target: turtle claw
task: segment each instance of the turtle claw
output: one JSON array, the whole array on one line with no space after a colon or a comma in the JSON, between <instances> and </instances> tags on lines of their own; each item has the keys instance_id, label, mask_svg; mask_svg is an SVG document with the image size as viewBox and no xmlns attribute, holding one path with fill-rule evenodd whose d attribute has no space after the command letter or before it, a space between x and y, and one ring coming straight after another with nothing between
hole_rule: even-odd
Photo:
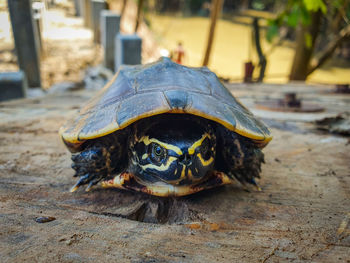
<instances>
[{"instance_id":1,"label":"turtle claw","mask_svg":"<svg viewBox=\"0 0 350 263\"><path fill-rule=\"evenodd\" d=\"M228 176L232 179L234 179L240 183L245 191L250 192L249 185L253 185L256 189L258 192L262 191L262 189L257 182L256 183L255 177L259 178L259 176L252 177L248 179L243 177L238 174L228 173Z\"/></svg>"},{"instance_id":2,"label":"turtle claw","mask_svg":"<svg viewBox=\"0 0 350 263\"><path fill-rule=\"evenodd\" d=\"M79 185L78 187L76 183L70 190L71 193L75 192L79 187Z\"/></svg>"},{"instance_id":3,"label":"turtle claw","mask_svg":"<svg viewBox=\"0 0 350 263\"><path fill-rule=\"evenodd\" d=\"M99 182L101 180L94 178L96 179L91 180L85 190L87 192L89 192L91 190L92 186L93 186Z\"/></svg>"},{"instance_id":4,"label":"turtle claw","mask_svg":"<svg viewBox=\"0 0 350 263\"><path fill-rule=\"evenodd\" d=\"M256 183L257 184L253 184L253 185L258 192L262 192L262 188Z\"/></svg>"},{"instance_id":5,"label":"turtle claw","mask_svg":"<svg viewBox=\"0 0 350 263\"><path fill-rule=\"evenodd\" d=\"M85 191L88 192L90 191L93 185L93 181L91 181L86 188Z\"/></svg>"},{"instance_id":6,"label":"turtle claw","mask_svg":"<svg viewBox=\"0 0 350 263\"><path fill-rule=\"evenodd\" d=\"M80 178L76 183L70 190L70 192L75 192L81 185L86 184L89 180L90 174L86 174L86 175L80 177Z\"/></svg>"},{"instance_id":7,"label":"turtle claw","mask_svg":"<svg viewBox=\"0 0 350 263\"><path fill-rule=\"evenodd\" d=\"M254 185L257 190L257 191L261 192L262 190L262 189L259 185L255 180L253 177L250 182L250 183Z\"/></svg>"},{"instance_id":8,"label":"turtle claw","mask_svg":"<svg viewBox=\"0 0 350 263\"><path fill-rule=\"evenodd\" d=\"M102 178L97 176L93 174L87 173L79 178L79 179L75 184L70 190L70 192L74 192L81 186L85 184L89 184L88 185L85 190L87 192L91 190L92 186L93 186L99 182ZM76 175L77 177L77 174Z\"/></svg>"}]
</instances>

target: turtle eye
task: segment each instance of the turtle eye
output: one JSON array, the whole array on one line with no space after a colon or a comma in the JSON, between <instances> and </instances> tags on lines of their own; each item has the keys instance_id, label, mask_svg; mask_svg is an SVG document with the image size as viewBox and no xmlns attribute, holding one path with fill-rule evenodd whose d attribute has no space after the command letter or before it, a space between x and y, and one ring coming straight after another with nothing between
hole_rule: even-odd
<instances>
[{"instance_id":1,"label":"turtle eye","mask_svg":"<svg viewBox=\"0 0 350 263\"><path fill-rule=\"evenodd\" d=\"M151 147L151 151L150 155L153 161L157 162L161 162L165 157L166 159L166 152L164 148L158 144L156 143L152 143Z\"/></svg>"},{"instance_id":2,"label":"turtle eye","mask_svg":"<svg viewBox=\"0 0 350 263\"><path fill-rule=\"evenodd\" d=\"M210 157L210 142L208 138L206 138L202 143L200 147L200 152L203 158L205 159L209 159Z\"/></svg>"}]
</instances>

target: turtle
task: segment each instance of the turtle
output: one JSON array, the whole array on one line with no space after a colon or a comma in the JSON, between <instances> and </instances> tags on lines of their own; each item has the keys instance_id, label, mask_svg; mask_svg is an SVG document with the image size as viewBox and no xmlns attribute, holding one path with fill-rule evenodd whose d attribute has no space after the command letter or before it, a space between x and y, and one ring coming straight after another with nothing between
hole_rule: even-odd
<instances>
[{"instance_id":1,"label":"turtle","mask_svg":"<svg viewBox=\"0 0 350 263\"><path fill-rule=\"evenodd\" d=\"M254 185L259 188L256 179L260 177L261 165L264 161L263 147L267 145L272 138L269 129L232 95L215 74L206 67L189 67L178 64L167 58L162 58L155 62L142 65L123 65L109 82L69 121L60 130L60 136L72 155L72 167L78 180L71 189L72 193L84 184L87 192L100 181L102 186L137 191L152 195L165 197L190 195L203 190L232 183L237 180L244 185Z\"/></svg>"}]
</instances>

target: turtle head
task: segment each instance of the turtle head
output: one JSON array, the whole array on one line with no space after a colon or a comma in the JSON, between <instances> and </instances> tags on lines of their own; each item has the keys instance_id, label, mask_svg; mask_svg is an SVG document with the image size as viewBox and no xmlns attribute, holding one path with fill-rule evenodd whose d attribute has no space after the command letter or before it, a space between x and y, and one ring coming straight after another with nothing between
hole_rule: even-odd
<instances>
[{"instance_id":1,"label":"turtle head","mask_svg":"<svg viewBox=\"0 0 350 263\"><path fill-rule=\"evenodd\" d=\"M131 158L129 170L141 184L147 185L154 184L185 185L192 185L200 182L206 179L209 174L213 171L216 152L216 139L215 134L211 126L206 121L203 125L201 122L185 118L168 116L167 118L158 120L145 127L139 127L142 131L136 133L131 141L129 146Z\"/></svg>"}]
</instances>

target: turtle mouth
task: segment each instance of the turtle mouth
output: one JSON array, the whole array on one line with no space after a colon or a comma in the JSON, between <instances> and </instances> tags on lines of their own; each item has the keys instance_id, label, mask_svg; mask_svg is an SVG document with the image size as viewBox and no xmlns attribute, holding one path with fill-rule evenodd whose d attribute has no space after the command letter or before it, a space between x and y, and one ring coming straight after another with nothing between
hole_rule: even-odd
<instances>
[{"instance_id":1,"label":"turtle mouth","mask_svg":"<svg viewBox=\"0 0 350 263\"><path fill-rule=\"evenodd\" d=\"M208 178L212 176L212 172L208 172L203 176L199 175L199 176L195 173L193 171L194 168L189 165L181 164L181 165L178 170L178 174L177 179L169 180L171 179L166 179L162 176L158 174L160 172L151 170L144 174L148 175L144 178L139 173L138 176L134 175L133 176L136 181L140 184L142 185L149 186L156 184L168 186L169 185L175 186L194 185L198 184L198 183L206 181Z\"/></svg>"},{"instance_id":2,"label":"turtle mouth","mask_svg":"<svg viewBox=\"0 0 350 263\"><path fill-rule=\"evenodd\" d=\"M157 182L153 183L146 183L138 181L134 175L128 172L122 173L116 176L112 179L102 182L102 187L107 188L116 188L136 191L141 192L152 195L163 197L168 197L172 196L175 197L188 195L196 193L203 190L212 188L232 183L232 179L229 178L225 173L217 171L213 171L207 178L207 179L201 182L196 184L180 185L174 185L166 183L162 181Z\"/></svg>"}]
</instances>

